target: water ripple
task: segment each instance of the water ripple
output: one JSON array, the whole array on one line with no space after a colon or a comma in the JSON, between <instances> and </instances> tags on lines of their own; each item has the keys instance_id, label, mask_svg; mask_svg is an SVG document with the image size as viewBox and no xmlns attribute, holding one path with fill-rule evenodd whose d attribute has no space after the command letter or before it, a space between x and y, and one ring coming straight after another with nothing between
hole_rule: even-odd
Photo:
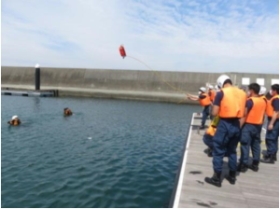
<instances>
[{"instance_id":1,"label":"water ripple","mask_svg":"<svg viewBox=\"0 0 280 209\"><path fill-rule=\"evenodd\" d=\"M197 110L196 107L167 104L127 101L87 99L77 98L38 98L10 97L2 96L2 195L2 207L124 207L167 207L171 195L176 173L183 150L183 146L191 113ZM6 125L8 119L14 114L18 114L22 118L23 124L19 127L10 127ZM72 117L64 118L61 113L65 106L69 106L75 112Z\"/></svg>"}]
</instances>

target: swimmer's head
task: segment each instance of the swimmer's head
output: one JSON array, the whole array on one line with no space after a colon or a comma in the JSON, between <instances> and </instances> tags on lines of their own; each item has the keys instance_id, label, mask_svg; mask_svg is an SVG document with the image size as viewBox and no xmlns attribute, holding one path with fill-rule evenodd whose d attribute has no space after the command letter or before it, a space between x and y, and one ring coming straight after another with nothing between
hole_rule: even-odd
<instances>
[{"instance_id":1,"label":"swimmer's head","mask_svg":"<svg viewBox=\"0 0 280 209\"><path fill-rule=\"evenodd\" d=\"M64 115L72 115L72 111L68 108L64 108Z\"/></svg>"},{"instance_id":2,"label":"swimmer's head","mask_svg":"<svg viewBox=\"0 0 280 209\"><path fill-rule=\"evenodd\" d=\"M19 119L18 118L18 116L16 115L14 115L11 120Z\"/></svg>"},{"instance_id":3,"label":"swimmer's head","mask_svg":"<svg viewBox=\"0 0 280 209\"><path fill-rule=\"evenodd\" d=\"M8 123L8 124L16 126L20 124L21 122L18 117L17 115L14 115Z\"/></svg>"}]
</instances>

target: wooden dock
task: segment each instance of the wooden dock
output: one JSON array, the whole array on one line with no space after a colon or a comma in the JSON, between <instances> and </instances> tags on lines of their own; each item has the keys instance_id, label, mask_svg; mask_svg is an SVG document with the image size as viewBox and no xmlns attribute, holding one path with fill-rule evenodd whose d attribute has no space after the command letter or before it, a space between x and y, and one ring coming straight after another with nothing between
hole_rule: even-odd
<instances>
[{"instance_id":1,"label":"wooden dock","mask_svg":"<svg viewBox=\"0 0 280 209\"><path fill-rule=\"evenodd\" d=\"M58 95L58 91L56 90L37 90L39 91L33 90L35 91L27 90L29 91L25 90L7 89L2 88L1 91L1 95L19 96L32 97L54 97Z\"/></svg>"},{"instance_id":2,"label":"wooden dock","mask_svg":"<svg viewBox=\"0 0 280 209\"><path fill-rule=\"evenodd\" d=\"M202 140L205 130L198 130L199 124L200 126L201 117L194 113L192 119L189 133L182 163L182 165L173 203L173 208L212 208L219 208L223 207L236 208L279 208L279 160L274 164L268 164L260 163L258 172L255 172L249 169L246 173L237 173L237 180L235 185L231 185L226 179L223 178L222 187L220 188L208 184L204 182L204 178L207 176L211 177L213 173L212 164L212 158L208 157L204 152L206 148ZM223 176L228 173L227 159L225 156L224 163ZM262 133L262 150L265 150L264 137L264 133ZM238 160L240 156L240 148L238 145Z\"/></svg>"}]
</instances>

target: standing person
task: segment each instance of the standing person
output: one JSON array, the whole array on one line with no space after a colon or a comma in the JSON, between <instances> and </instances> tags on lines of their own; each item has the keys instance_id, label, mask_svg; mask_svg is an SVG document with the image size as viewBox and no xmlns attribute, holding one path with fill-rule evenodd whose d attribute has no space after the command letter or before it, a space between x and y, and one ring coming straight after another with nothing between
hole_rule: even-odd
<instances>
[{"instance_id":1,"label":"standing person","mask_svg":"<svg viewBox=\"0 0 280 209\"><path fill-rule=\"evenodd\" d=\"M208 94L210 98L210 100L213 104L216 94L216 93L213 86L211 85L209 85L209 89Z\"/></svg>"},{"instance_id":2,"label":"standing person","mask_svg":"<svg viewBox=\"0 0 280 209\"><path fill-rule=\"evenodd\" d=\"M187 94L189 99L190 99L194 101L199 101L200 105L203 107L202 118L201 125L200 129L204 129L205 128L205 124L206 120L210 113L209 112L210 107L211 103L209 95L206 92L206 88L204 87L200 87L199 92L199 96L195 96L193 95Z\"/></svg>"},{"instance_id":3,"label":"standing person","mask_svg":"<svg viewBox=\"0 0 280 209\"><path fill-rule=\"evenodd\" d=\"M260 137L264 116L266 108L266 101L261 97L259 97L260 86L256 83L252 83L248 86L249 92L249 97L246 102L245 114L244 119L245 119L245 123L242 129L241 134L240 141L241 145L240 150L241 148L241 155L240 162L238 166L237 171L246 172L249 167L249 157L250 147L251 147L253 158L253 162L250 168L254 171L258 171L258 167L261 153L261 149L260 145L261 141Z\"/></svg>"},{"instance_id":4,"label":"standing person","mask_svg":"<svg viewBox=\"0 0 280 209\"><path fill-rule=\"evenodd\" d=\"M266 103L267 105L268 101L266 94L266 90L267 92L266 87L262 86L261 86L260 90L259 95ZM266 124L265 120L266 118L264 114L263 122L263 126Z\"/></svg>"},{"instance_id":5,"label":"standing person","mask_svg":"<svg viewBox=\"0 0 280 209\"><path fill-rule=\"evenodd\" d=\"M216 94L218 92L220 92L220 87L217 85L215 85Z\"/></svg>"},{"instance_id":6,"label":"standing person","mask_svg":"<svg viewBox=\"0 0 280 209\"><path fill-rule=\"evenodd\" d=\"M223 165L223 158L227 152L229 160L228 165L230 170L228 176L226 177L231 184L235 184L236 178L237 161L236 150L239 139L240 131L240 118L244 117L246 98L246 93L236 87L232 86L232 82L230 78L226 75L221 75L217 80L217 85L222 89L216 95L212 112L212 116L219 116L220 120L217 126L216 132L213 138L213 167L214 173L212 177L206 177L205 180L208 183L216 186L221 188L221 176Z\"/></svg>"},{"instance_id":7,"label":"standing person","mask_svg":"<svg viewBox=\"0 0 280 209\"><path fill-rule=\"evenodd\" d=\"M267 101L266 94L266 87L262 86L260 87L259 96L265 100L266 101Z\"/></svg>"},{"instance_id":8,"label":"standing person","mask_svg":"<svg viewBox=\"0 0 280 209\"><path fill-rule=\"evenodd\" d=\"M211 113L212 112L212 108L213 104L216 94L216 93L213 86L211 85L209 85L209 87L208 94L210 98L211 104L209 112ZM210 115L210 120L213 120L213 118L211 114Z\"/></svg>"},{"instance_id":9,"label":"standing person","mask_svg":"<svg viewBox=\"0 0 280 209\"><path fill-rule=\"evenodd\" d=\"M270 93L272 97L268 102L267 105L266 112L268 120L268 124L266 134L266 141L267 153L264 157L263 161L261 162L268 163L273 163L277 160L276 156L278 149L279 126L279 84L275 84L271 86L271 88Z\"/></svg>"}]
</instances>

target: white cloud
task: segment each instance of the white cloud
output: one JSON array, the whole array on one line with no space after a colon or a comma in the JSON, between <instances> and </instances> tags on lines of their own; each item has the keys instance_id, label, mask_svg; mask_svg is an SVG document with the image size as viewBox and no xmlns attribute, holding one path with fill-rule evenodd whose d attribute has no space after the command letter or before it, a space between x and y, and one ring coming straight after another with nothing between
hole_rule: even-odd
<instances>
[{"instance_id":1,"label":"white cloud","mask_svg":"<svg viewBox=\"0 0 280 209\"><path fill-rule=\"evenodd\" d=\"M278 73L278 15L264 11L264 5L257 5L258 13L252 8L251 1L240 1L224 6L228 10L224 11L220 1L212 1L206 2L202 5L195 1L143 1L105 0L101 1L69 0L52 1L48 0L2 0L2 65L25 65L32 66L38 62L42 66L65 67L106 68L117 69L147 69L143 65L129 58L122 60L118 53L119 44L124 44L129 55L139 58L157 70L194 71L230 71L267 72Z\"/></svg>"}]
</instances>

